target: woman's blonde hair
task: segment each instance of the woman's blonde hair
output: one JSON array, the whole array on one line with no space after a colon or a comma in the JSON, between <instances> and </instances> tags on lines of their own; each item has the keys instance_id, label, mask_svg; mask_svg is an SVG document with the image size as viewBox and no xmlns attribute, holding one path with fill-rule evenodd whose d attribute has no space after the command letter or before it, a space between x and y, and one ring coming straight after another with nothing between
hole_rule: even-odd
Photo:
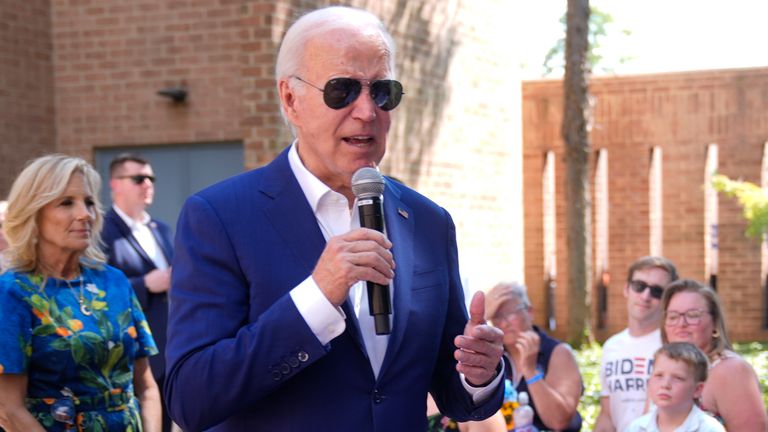
<instances>
[{"instance_id":1,"label":"woman's blonde hair","mask_svg":"<svg viewBox=\"0 0 768 432\"><path fill-rule=\"evenodd\" d=\"M82 255L85 259L80 262L94 268L105 262L106 258L100 248L103 217L99 196L101 182L99 174L82 158L58 154L52 154L35 159L28 164L15 180L9 193L7 213L3 228L8 247L3 253L4 268L27 272L35 270L39 265L37 247L39 231L38 226L38 216L42 208L63 194L73 173L83 174L85 184L89 187L94 203L95 213L89 245Z\"/></svg>"}]
</instances>

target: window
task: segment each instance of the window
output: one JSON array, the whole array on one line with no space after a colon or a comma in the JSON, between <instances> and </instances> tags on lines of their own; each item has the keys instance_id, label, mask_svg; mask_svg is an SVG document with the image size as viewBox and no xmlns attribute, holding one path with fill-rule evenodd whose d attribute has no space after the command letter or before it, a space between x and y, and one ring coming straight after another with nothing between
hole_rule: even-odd
<instances>
[{"instance_id":1,"label":"window","mask_svg":"<svg viewBox=\"0 0 768 432\"><path fill-rule=\"evenodd\" d=\"M608 182L608 149L600 149L597 153L597 159L594 178L594 227L595 273L597 304L597 328L602 329L607 325L607 284L609 267L608 262L609 251L608 247L609 217Z\"/></svg>"},{"instance_id":2,"label":"window","mask_svg":"<svg viewBox=\"0 0 768 432\"><path fill-rule=\"evenodd\" d=\"M659 146L652 147L649 176L649 247L650 255L658 256L662 256L663 234L663 210L662 205L663 201L662 192L662 148Z\"/></svg>"},{"instance_id":3,"label":"window","mask_svg":"<svg viewBox=\"0 0 768 432\"><path fill-rule=\"evenodd\" d=\"M718 228L719 224L718 213L719 204L717 191L712 186L710 181L711 177L718 169L718 144L708 144L707 151L704 178L705 199L704 206L705 261L706 275L710 285L713 289L717 290L717 279L719 260Z\"/></svg>"},{"instance_id":4,"label":"window","mask_svg":"<svg viewBox=\"0 0 768 432\"><path fill-rule=\"evenodd\" d=\"M547 320L549 329L551 331L556 329L555 306L556 274L557 274L556 261L557 257L556 252L556 223L555 156L554 151L548 151L545 156L545 161L542 178L543 225L544 263L544 275L545 287Z\"/></svg>"}]
</instances>

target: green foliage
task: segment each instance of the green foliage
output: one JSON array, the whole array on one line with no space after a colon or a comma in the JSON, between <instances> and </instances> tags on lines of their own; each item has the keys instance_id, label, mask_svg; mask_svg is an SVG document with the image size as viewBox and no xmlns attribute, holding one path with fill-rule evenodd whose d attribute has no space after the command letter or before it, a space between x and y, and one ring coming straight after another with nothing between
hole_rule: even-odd
<instances>
[{"instance_id":1,"label":"green foliage","mask_svg":"<svg viewBox=\"0 0 768 432\"><path fill-rule=\"evenodd\" d=\"M750 182L738 180L732 180L723 175L716 174L712 176L711 183L714 189L725 194L730 197L736 197L743 211L743 215L748 222L747 235L755 238L762 239L763 234L768 233L768 190L762 188Z\"/></svg>"},{"instance_id":2,"label":"green foliage","mask_svg":"<svg viewBox=\"0 0 768 432\"><path fill-rule=\"evenodd\" d=\"M600 360L603 356L603 348L597 343L593 343L589 345L585 345L579 350L574 353L581 372L581 379L584 380L584 392L579 403L579 412L584 423L581 427L581 430L594 430L596 417L600 412Z\"/></svg>"},{"instance_id":3,"label":"green foliage","mask_svg":"<svg viewBox=\"0 0 768 432\"><path fill-rule=\"evenodd\" d=\"M602 346L596 342L589 345L584 345L581 350L575 351L576 359L582 376L584 387L584 391L580 401L578 409L583 421L582 430L589 431L594 429L595 422L600 410L600 363L602 355Z\"/></svg>"},{"instance_id":4,"label":"green foliage","mask_svg":"<svg viewBox=\"0 0 768 432\"><path fill-rule=\"evenodd\" d=\"M764 342L750 342L752 343L734 344L734 350L744 357L747 362L754 368L760 382L764 404L768 410L768 343Z\"/></svg>"},{"instance_id":5,"label":"green foliage","mask_svg":"<svg viewBox=\"0 0 768 432\"><path fill-rule=\"evenodd\" d=\"M599 372L602 349L599 344L594 343L590 345L586 345L580 350L574 352L576 357L584 383L584 391L578 409L583 419L583 425L582 430L589 431L594 429L595 422L600 409L600 383ZM768 342L752 342L750 343L734 344L734 350L742 356L754 369L760 381L764 404L768 410Z\"/></svg>"},{"instance_id":6,"label":"green foliage","mask_svg":"<svg viewBox=\"0 0 768 432\"><path fill-rule=\"evenodd\" d=\"M604 63L604 57L601 53L601 41L609 35L607 29L614 21L613 17L608 13L601 10L594 6L590 6L588 41L589 42L587 54L588 69L593 72L599 67L602 72L608 73L612 73L613 69ZM566 13L559 19L563 27L563 35L547 53L543 65L545 70L544 75L546 76L553 75L555 71L562 72L565 66L565 47ZM618 59L619 64L623 64L632 59L632 57L622 57ZM626 36L631 35L631 30L624 29L620 32Z\"/></svg>"}]
</instances>

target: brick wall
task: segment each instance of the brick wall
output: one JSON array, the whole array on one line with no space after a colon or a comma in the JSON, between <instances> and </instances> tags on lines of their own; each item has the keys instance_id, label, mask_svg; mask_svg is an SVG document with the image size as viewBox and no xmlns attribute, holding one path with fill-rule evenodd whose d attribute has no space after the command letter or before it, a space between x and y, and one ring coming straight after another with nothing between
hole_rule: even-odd
<instances>
[{"instance_id":1,"label":"brick wall","mask_svg":"<svg viewBox=\"0 0 768 432\"><path fill-rule=\"evenodd\" d=\"M146 0L126 1L56 0L52 2L54 58L56 81L56 119L58 148L91 159L94 147L205 142L242 139L243 103L242 79L245 66L241 63L246 38L240 1L162 1ZM181 106L155 94L159 89L184 85L190 93L187 102Z\"/></svg>"},{"instance_id":2,"label":"brick wall","mask_svg":"<svg viewBox=\"0 0 768 432\"><path fill-rule=\"evenodd\" d=\"M675 262L682 276L704 281L706 274L704 252L704 193L706 150L708 144L717 143L719 148L719 172L759 184L763 145L768 139L768 68L712 71L592 79L591 91L595 98L594 125L591 136L593 149L606 148L609 155L609 271L607 328L596 333L601 340L626 326L626 307L622 292L627 267L634 259L649 253L649 215L648 178L652 147L659 146L663 151L663 238L662 253ZM523 83L524 186L526 279L532 287L540 285L543 276L541 238L541 173L544 152L551 149L557 153L558 269L567 269L564 216L563 184L564 170L563 142L559 134L562 111L561 82L536 81ZM768 339L768 332L763 329L765 300L760 278L760 243L744 236L745 223L738 206L732 199L721 196L719 202L719 259L718 290L726 309L732 338L739 340ZM557 316L559 322L565 322L569 305L565 304L566 274L558 274Z\"/></svg>"},{"instance_id":3,"label":"brick wall","mask_svg":"<svg viewBox=\"0 0 768 432\"><path fill-rule=\"evenodd\" d=\"M6 197L13 180L27 160L54 150L54 88L52 66L51 28L49 2L42 0L4 0L0 12L0 197Z\"/></svg>"},{"instance_id":4,"label":"brick wall","mask_svg":"<svg viewBox=\"0 0 768 432\"><path fill-rule=\"evenodd\" d=\"M96 147L182 144L236 141L244 143L244 166L251 169L267 163L292 140L280 117L274 80L274 64L279 41L293 19L308 9L339 2L316 0L240 1L226 0L55 0L51 1L55 76L57 148L92 160ZM510 22L523 18L505 0L493 0L482 5L456 0L352 0L341 3L367 8L381 17L397 41L398 78L405 85L406 99L394 113L388 152L381 168L426 194L451 211L457 225L463 274L471 290L486 289L499 280L523 279L521 158L520 91L515 50L507 41L518 39ZM184 85L190 94L186 103L176 104L155 94L161 88Z\"/></svg>"}]
</instances>

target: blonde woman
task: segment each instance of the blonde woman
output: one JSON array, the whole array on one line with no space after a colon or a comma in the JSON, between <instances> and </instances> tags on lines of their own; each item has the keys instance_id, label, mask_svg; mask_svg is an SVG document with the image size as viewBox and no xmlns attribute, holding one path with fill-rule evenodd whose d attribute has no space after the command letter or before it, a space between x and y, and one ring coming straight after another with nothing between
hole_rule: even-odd
<instances>
[{"instance_id":1,"label":"blonde woman","mask_svg":"<svg viewBox=\"0 0 768 432\"><path fill-rule=\"evenodd\" d=\"M662 305L664 312L664 325L662 329L662 342L689 342L695 345L709 357L710 368L700 400L700 407L717 417L729 431L768 431L768 424L757 377L753 367L731 349L726 329L724 313L717 295L712 289L695 280L681 279L667 286L662 297Z\"/></svg>"},{"instance_id":2,"label":"blonde woman","mask_svg":"<svg viewBox=\"0 0 768 432\"><path fill-rule=\"evenodd\" d=\"M149 368L147 356L158 353L142 311L128 281L121 272L104 264L104 257L99 248L102 217L98 200L100 181L97 172L82 159L60 155L50 155L36 159L25 168L13 184L9 197L7 216L3 228L9 244L3 255L6 271L0 278L0 425L7 431L62 431L66 430L159 431L161 409L159 391Z\"/></svg>"}]
</instances>

